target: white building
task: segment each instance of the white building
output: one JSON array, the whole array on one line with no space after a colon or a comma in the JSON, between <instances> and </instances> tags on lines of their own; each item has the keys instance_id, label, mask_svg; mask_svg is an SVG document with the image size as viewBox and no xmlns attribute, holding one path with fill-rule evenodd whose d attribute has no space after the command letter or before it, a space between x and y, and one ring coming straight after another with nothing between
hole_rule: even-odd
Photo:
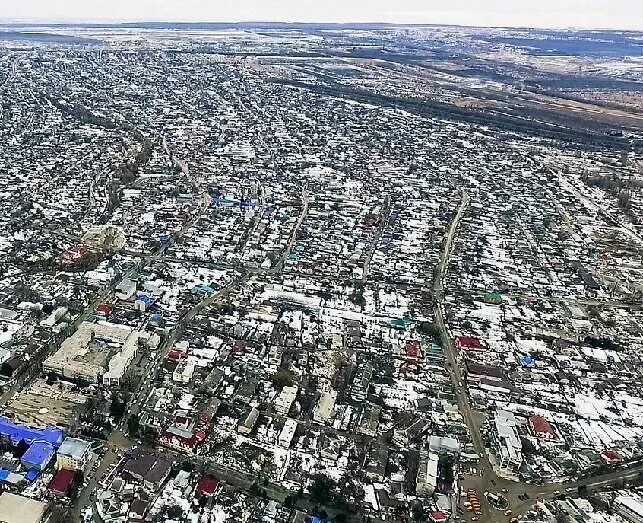
<instances>
[{"instance_id":1,"label":"white building","mask_svg":"<svg viewBox=\"0 0 643 523\"><path fill-rule=\"evenodd\" d=\"M323 424L327 423L330 418L337 399L337 391L331 390L332 391L322 393L313 411L313 420L318 423Z\"/></svg>"},{"instance_id":2,"label":"white building","mask_svg":"<svg viewBox=\"0 0 643 523\"><path fill-rule=\"evenodd\" d=\"M282 415L287 415L291 407L297 396L298 390L298 386L285 386L275 400L274 408L276 413Z\"/></svg>"},{"instance_id":3,"label":"white building","mask_svg":"<svg viewBox=\"0 0 643 523\"><path fill-rule=\"evenodd\" d=\"M279 436L278 440L278 444L283 447L288 448L290 447L293 438L296 432L298 424L294 419L288 418Z\"/></svg>"},{"instance_id":4,"label":"white building","mask_svg":"<svg viewBox=\"0 0 643 523\"><path fill-rule=\"evenodd\" d=\"M517 429L517 424L515 416L512 412L498 409L494 416L494 442L499 464L501 467L513 472L517 471L522 463L522 444Z\"/></svg>"}]
</instances>

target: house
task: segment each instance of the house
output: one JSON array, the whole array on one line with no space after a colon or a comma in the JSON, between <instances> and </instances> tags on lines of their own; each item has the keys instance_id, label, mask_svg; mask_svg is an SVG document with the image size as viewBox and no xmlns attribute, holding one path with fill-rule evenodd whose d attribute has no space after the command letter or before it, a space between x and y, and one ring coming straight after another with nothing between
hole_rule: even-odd
<instances>
[{"instance_id":1,"label":"house","mask_svg":"<svg viewBox=\"0 0 643 523\"><path fill-rule=\"evenodd\" d=\"M285 386L277 397L275 401L274 408L276 413L282 415L287 415L291 407L297 396L298 390L298 386Z\"/></svg>"},{"instance_id":2,"label":"house","mask_svg":"<svg viewBox=\"0 0 643 523\"><path fill-rule=\"evenodd\" d=\"M283 447L289 448L293 438L296 432L298 425L296 421L290 418L289 417L286 421L278 439L278 444Z\"/></svg>"},{"instance_id":3,"label":"house","mask_svg":"<svg viewBox=\"0 0 643 523\"><path fill-rule=\"evenodd\" d=\"M600 457L609 465L611 465L622 461L622 456L614 450L610 449L602 452Z\"/></svg>"},{"instance_id":4,"label":"house","mask_svg":"<svg viewBox=\"0 0 643 523\"><path fill-rule=\"evenodd\" d=\"M53 445L45 441L34 441L25 452L20 459L21 463L27 468L41 471L45 469L53 457L55 452L55 449Z\"/></svg>"},{"instance_id":5,"label":"house","mask_svg":"<svg viewBox=\"0 0 643 523\"><path fill-rule=\"evenodd\" d=\"M459 336L455 338L455 345L458 350L475 351L484 351L485 349L482 343L478 338L470 336Z\"/></svg>"},{"instance_id":6,"label":"house","mask_svg":"<svg viewBox=\"0 0 643 523\"><path fill-rule=\"evenodd\" d=\"M258 419L260 413L259 410L253 407L249 414L242 423L238 425L237 430L240 434L246 435L251 433Z\"/></svg>"},{"instance_id":7,"label":"house","mask_svg":"<svg viewBox=\"0 0 643 523\"><path fill-rule=\"evenodd\" d=\"M48 484L47 489L56 496L67 496L69 493L76 477L76 472L73 470L61 469L56 472L53 478Z\"/></svg>"},{"instance_id":8,"label":"house","mask_svg":"<svg viewBox=\"0 0 643 523\"><path fill-rule=\"evenodd\" d=\"M322 393L313 411L313 420L318 423L325 424L329 420L336 402L337 396L337 391L333 390L329 390L331 391Z\"/></svg>"},{"instance_id":9,"label":"house","mask_svg":"<svg viewBox=\"0 0 643 523\"><path fill-rule=\"evenodd\" d=\"M95 310L98 316L108 317L112 314L113 310L113 307L107 304L103 303L102 303L97 306Z\"/></svg>"},{"instance_id":10,"label":"house","mask_svg":"<svg viewBox=\"0 0 643 523\"><path fill-rule=\"evenodd\" d=\"M553 428L547 420L541 416L537 415L534 415L529 418L529 426L531 431L533 435L539 438L548 439L552 439L556 436Z\"/></svg>"},{"instance_id":11,"label":"house","mask_svg":"<svg viewBox=\"0 0 643 523\"><path fill-rule=\"evenodd\" d=\"M83 471L86 467L89 460L92 454L91 443L79 438L68 437L63 442L58 450L56 460L56 466L59 470L64 469L76 471Z\"/></svg>"},{"instance_id":12,"label":"house","mask_svg":"<svg viewBox=\"0 0 643 523\"><path fill-rule=\"evenodd\" d=\"M198 480L196 488L196 494L207 497L212 497L215 493L219 485L219 480L212 476L207 475L203 476Z\"/></svg>"},{"instance_id":13,"label":"house","mask_svg":"<svg viewBox=\"0 0 643 523\"><path fill-rule=\"evenodd\" d=\"M190 452L194 452L198 445L205 440L206 433L202 430L195 431L175 425L174 425L167 428L160 438L160 443L164 446L177 450Z\"/></svg>"},{"instance_id":14,"label":"house","mask_svg":"<svg viewBox=\"0 0 643 523\"><path fill-rule=\"evenodd\" d=\"M137 499L131 502L129 509L128 516L129 521L135 522L144 520L146 515L149 508L149 503L139 499Z\"/></svg>"},{"instance_id":15,"label":"house","mask_svg":"<svg viewBox=\"0 0 643 523\"><path fill-rule=\"evenodd\" d=\"M128 278L124 278L115 289L115 295L117 299L124 301L129 300L135 294L137 286L135 282Z\"/></svg>"},{"instance_id":16,"label":"house","mask_svg":"<svg viewBox=\"0 0 643 523\"><path fill-rule=\"evenodd\" d=\"M150 452L137 449L129 453L129 458L122 468L122 474L144 483L145 486L152 490L158 490L163 484L169 475L171 471L172 464L169 460L159 457Z\"/></svg>"}]
</instances>

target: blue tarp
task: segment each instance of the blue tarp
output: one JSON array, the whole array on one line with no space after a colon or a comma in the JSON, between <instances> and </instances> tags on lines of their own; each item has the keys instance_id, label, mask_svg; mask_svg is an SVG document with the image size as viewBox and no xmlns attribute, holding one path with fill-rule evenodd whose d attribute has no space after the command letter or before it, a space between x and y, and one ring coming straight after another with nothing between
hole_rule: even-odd
<instances>
[{"instance_id":1,"label":"blue tarp","mask_svg":"<svg viewBox=\"0 0 643 523\"><path fill-rule=\"evenodd\" d=\"M6 481L9 476L10 472L9 470L0 468L0 481Z\"/></svg>"},{"instance_id":2,"label":"blue tarp","mask_svg":"<svg viewBox=\"0 0 643 523\"><path fill-rule=\"evenodd\" d=\"M41 470L45 468L53 456L55 451L54 446L47 442L41 441L34 441L21 458L21 462L26 465Z\"/></svg>"},{"instance_id":3,"label":"blue tarp","mask_svg":"<svg viewBox=\"0 0 643 523\"><path fill-rule=\"evenodd\" d=\"M43 429L37 429L15 423L3 416L0 416L0 436L7 438L14 444L18 444L21 440L29 444L36 440L45 441L57 448L62 443L64 436L62 429L55 427L47 427Z\"/></svg>"}]
</instances>

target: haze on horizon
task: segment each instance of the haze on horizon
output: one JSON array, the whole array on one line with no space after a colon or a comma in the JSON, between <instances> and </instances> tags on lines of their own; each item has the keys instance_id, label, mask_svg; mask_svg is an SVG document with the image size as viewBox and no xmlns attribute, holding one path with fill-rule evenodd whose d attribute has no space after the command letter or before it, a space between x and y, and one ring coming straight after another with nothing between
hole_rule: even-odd
<instances>
[{"instance_id":1,"label":"haze on horizon","mask_svg":"<svg viewBox=\"0 0 643 523\"><path fill-rule=\"evenodd\" d=\"M635 30L643 29L643 3L638 0L363 0L114 0L107 1L68 0L1 0L0 5L0 21L66 22L122 22L135 21L198 22L277 21L286 22L367 22L414 23L514 27L567 27Z\"/></svg>"}]
</instances>

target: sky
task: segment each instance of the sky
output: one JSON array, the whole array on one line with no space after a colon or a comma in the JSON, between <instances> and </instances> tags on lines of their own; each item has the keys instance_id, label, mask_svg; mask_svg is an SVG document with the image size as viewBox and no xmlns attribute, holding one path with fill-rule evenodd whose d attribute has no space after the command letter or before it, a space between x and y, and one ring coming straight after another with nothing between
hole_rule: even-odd
<instances>
[{"instance_id":1,"label":"sky","mask_svg":"<svg viewBox=\"0 0 643 523\"><path fill-rule=\"evenodd\" d=\"M0 0L0 21L93 21L108 22L131 21L198 21L211 22L252 21L353 22L427 23L490 26L603 28L620 29L643 29L643 0Z\"/></svg>"}]
</instances>

